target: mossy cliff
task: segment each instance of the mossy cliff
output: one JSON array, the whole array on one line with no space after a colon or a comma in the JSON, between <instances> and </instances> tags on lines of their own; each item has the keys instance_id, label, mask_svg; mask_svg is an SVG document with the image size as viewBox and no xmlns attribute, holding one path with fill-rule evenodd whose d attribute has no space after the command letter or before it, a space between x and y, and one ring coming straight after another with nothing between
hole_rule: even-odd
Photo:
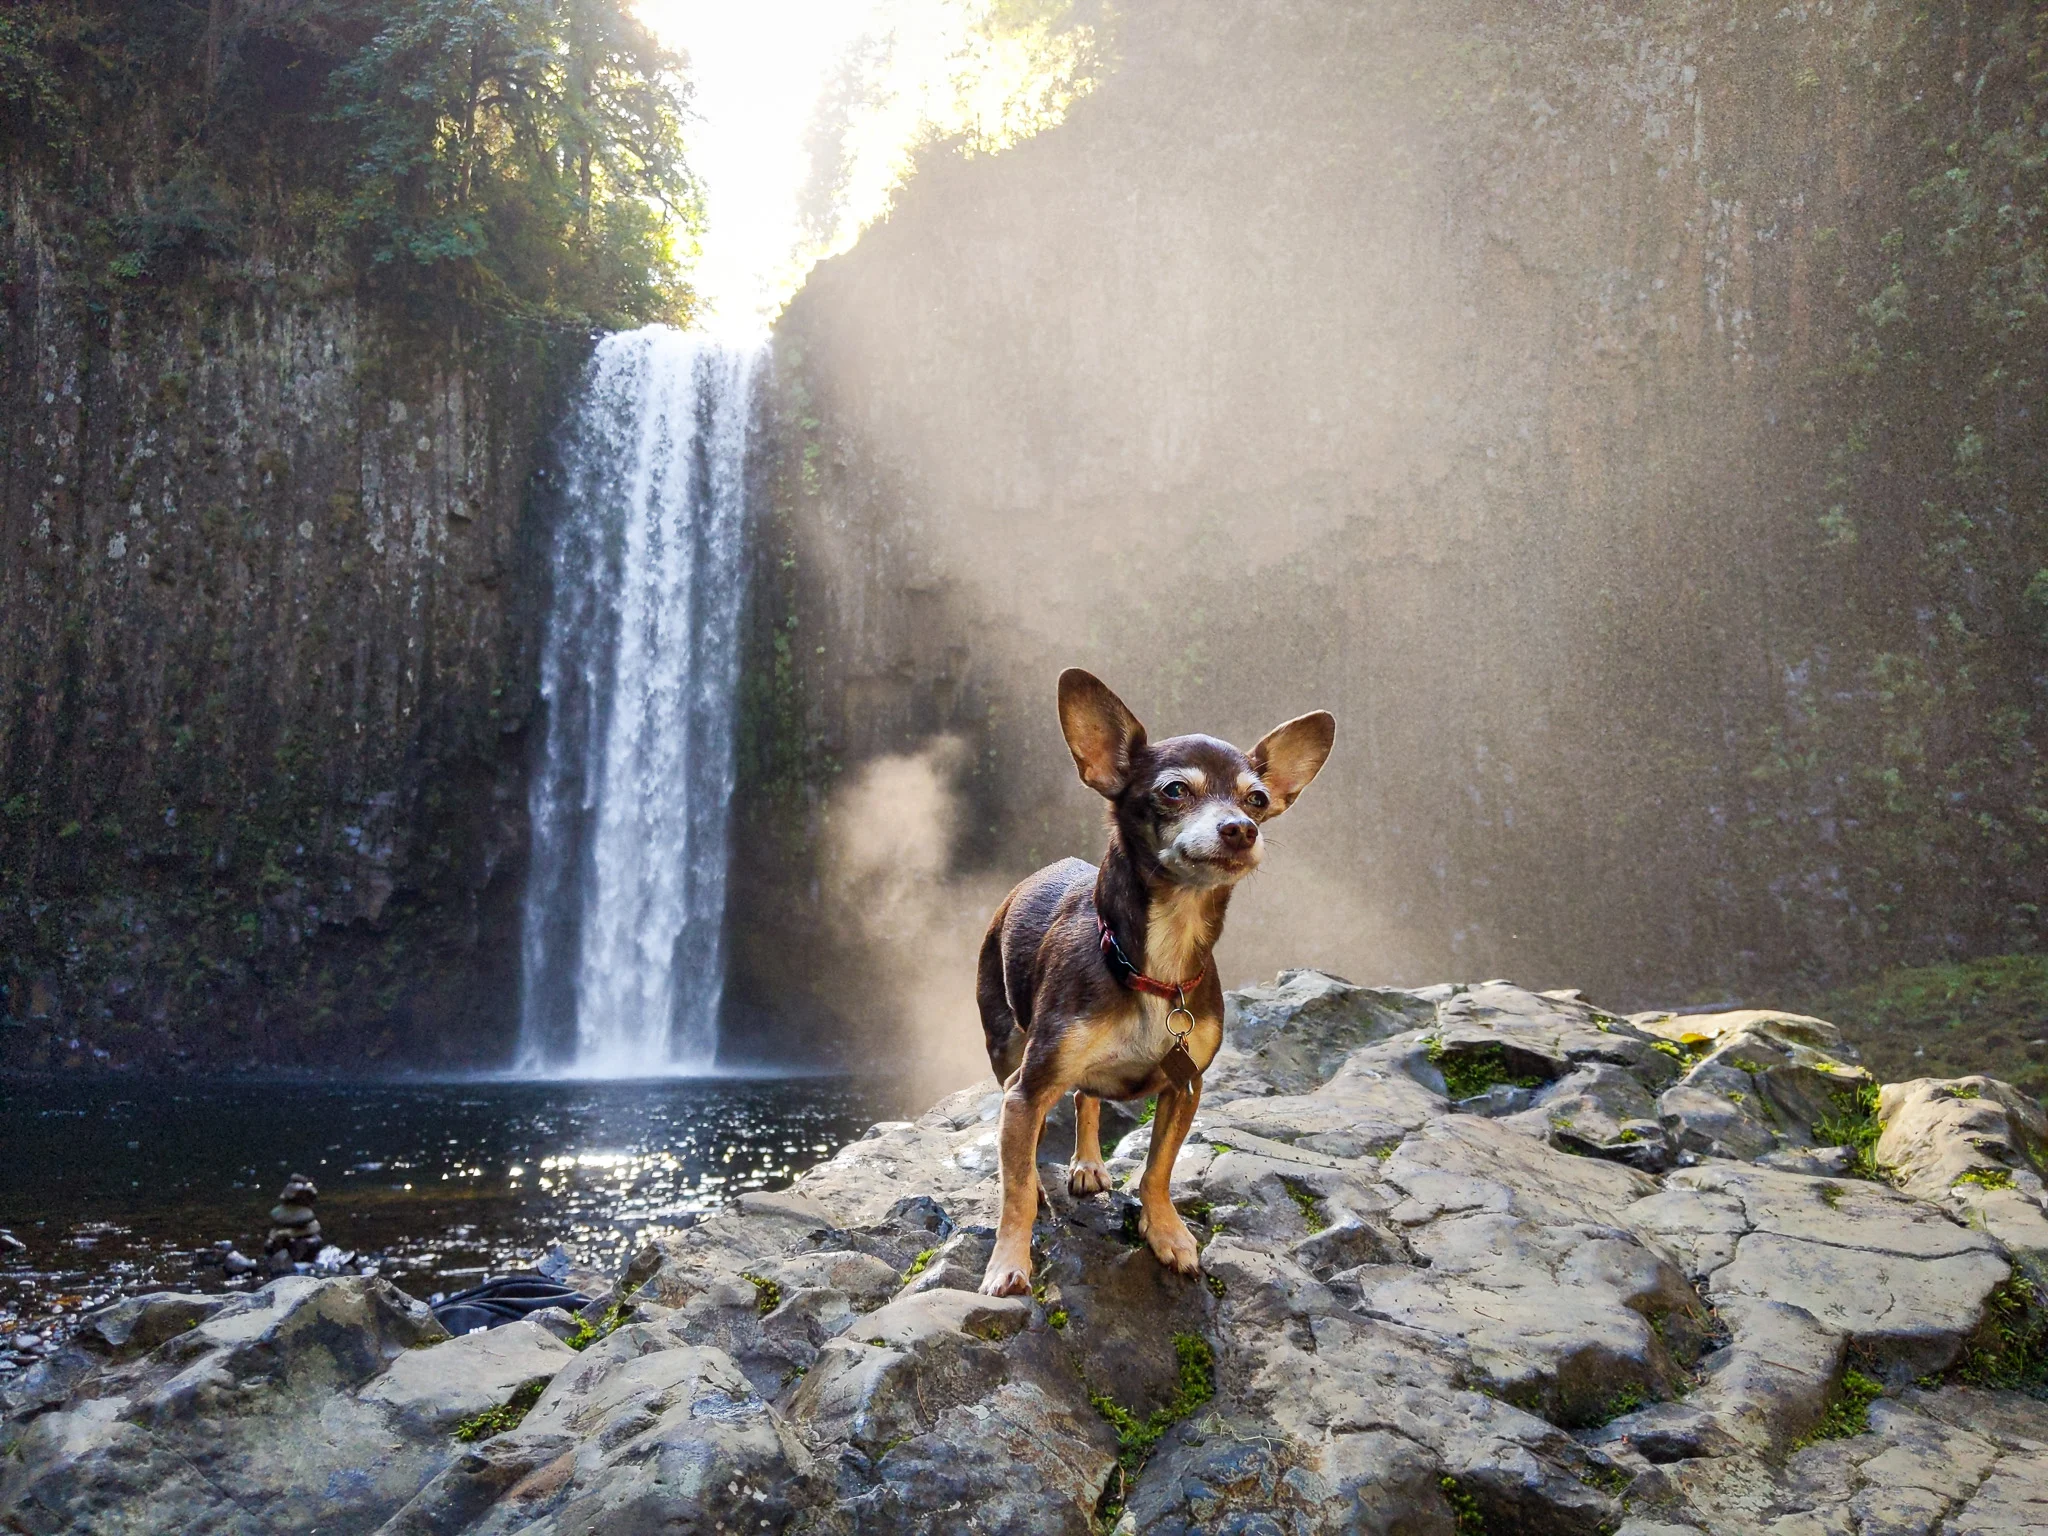
<instances>
[{"instance_id":1,"label":"mossy cliff","mask_svg":"<svg viewBox=\"0 0 2048 1536\"><path fill-rule=\"evenodd\" d=\"M342 283L277 265L226 292L178 292L102 308L73 299L26 185L8 185L8 302L0 396L9 442L0 491L0 605L6 628L0 673L0 1060L17 1067L166 1056L203 1063L456 1059L488 1053L516 1008L516 903L524 859L524 729L532 708L537 602L531 476L576 349L515 349L452 330L424 336L391 330Z\"/></svg>"},{"instance_id":2,"label":"mossy cliff","mask_svg":"<svg viewBox=\"0 0 2048 1536\"><path fill-rule=\"evenodd\" d=\"M1099 848L1095 808L1074 785L1050 715L1051 678L1069 663L1101 671L1154 727L1250 738L1292 712L1326 706L1341 722L1330 768L1276 832L1275 875L1234 909L1225 957L1236 975L1311 956L1348 974L1582 975L1617 999L1708 1001L1838 985L1883 965L2038 948L2048 879L2048 779L2040 746L2048 647L2043 434L2043 22L2039 6L1664 5L1310 4L1277 7L1118 6L1104 73L1058 126L998 155L928 154L886 220L813 274L779 326L775 598L757 609L752 813L767 827L817 829L840 770L949 732L964 738L958 865L1012 878L1036 860ZM819 911L804 857L739 871L741 902L789 922ZM762 998L788 993L787 945L741 977Z\"/></svg>"}]
</instances>

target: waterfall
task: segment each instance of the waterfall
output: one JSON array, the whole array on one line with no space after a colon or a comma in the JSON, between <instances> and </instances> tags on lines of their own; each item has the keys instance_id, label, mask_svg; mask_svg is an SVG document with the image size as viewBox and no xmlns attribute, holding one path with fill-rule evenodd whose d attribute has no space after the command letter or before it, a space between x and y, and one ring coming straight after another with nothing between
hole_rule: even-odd
<instances>
[{"instance_id":1,"label":"waterfall","mask_svg":"<svg viewBox=\"0 0 2048 1536\"><path fill-rule=\"evenodd\" d=\"M744 531L744 466L755 355L663 326L607 336L598 345L564 443L561 511L552 554L553 593L543 641L540 682L548 723L530 793L532 859L523 931L523 1005L519 1062L522 1071L605 1077L690 1073L714 1066L724 971L724 920Z\"/></svg>"}]
</instances>

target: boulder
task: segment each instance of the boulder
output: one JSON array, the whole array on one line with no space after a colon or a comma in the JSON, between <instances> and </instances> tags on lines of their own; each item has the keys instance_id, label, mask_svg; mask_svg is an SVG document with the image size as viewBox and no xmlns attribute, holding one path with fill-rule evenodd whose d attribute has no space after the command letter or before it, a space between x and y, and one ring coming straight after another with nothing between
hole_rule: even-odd
<instances>
[{"instance_id":1,"label":"boulder","mask_svg":"<svg viewBox=\"0 0 2048 1536\"><path fill-rule=\"evenodd\" d=\"M1200 1279L1164 1272L1139 1237L1130 1183L1150 1151L1153 1126L1113 1122L1112 1190L1076 1199L1055 1172L1068 1153L1057 1123L1039 1150L1046 1177L1030 1297L979 1296L1001 1191L993 1152L1001 1096L987 1084L871 1130L781 1192L756 1192L634 1256L581 1319L612 1330L579 1355L561 1341L577 1322L563 1311L448 1342L423 1308L377 1280L291 1276L248 1296L148 1296L95 1314L71 1343L0 1386L0 1528L25 1532L385 1532L389 1536L706 1532L1125 1532L1449 1536L1466 1529L1636 1536L2009 1531L2048 1526L2048 1406L2016 1389L2048 1381L2048 1291L2015 1282L2048 1266L2040 1107L1991 1078L1870 1087L1824 1021L1774 1013L1617 1018L1575 995L1489 983L1392 992L1296 971L1231 998L1230 1038L1172 1174L1171 1194L1200 1246Z\"/></svg>"}]
</instances>

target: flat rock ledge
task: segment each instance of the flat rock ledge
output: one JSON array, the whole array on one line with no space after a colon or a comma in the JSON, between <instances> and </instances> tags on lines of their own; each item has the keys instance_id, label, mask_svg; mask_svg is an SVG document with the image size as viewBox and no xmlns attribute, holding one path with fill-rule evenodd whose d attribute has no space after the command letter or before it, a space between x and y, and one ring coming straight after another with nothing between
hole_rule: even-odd
<instances>
[{"instance_id":1,"label":"flat rock ledge","mask_svg":"<svg viewBox=\"0 0 2048 1536\"><path fill-rule=\"evenodd\" d=\"M573 1335L562 1317L449 1339L424 1308L378 1279L293 1277L236 1297L159 1294L120 1303L0 1394L0 1529L17 1533L574 1533L1281 1533L1919 1536L2048 1531L2048 1404L2042 1403L2048 1234L2040 1171L2048 1125L2035 1102L1990 1078L1874 1085L1824 1021L1776 1013L1615 1017L1568 993L1532 993L1503 982L1393 992L1294 971L1232 996L1229 1035L1174 1178L1174 1196L1204 1246L1200 1281L1166 1275L1138 1241L1127 1183L1143 1162L1150 1128L1122 1119L1111 1194L1072 1201L1055 1167L1069 1152L1070 1119L1049 1126L1035 1295L994 1301L974 1293L997 1211L995 1091L963 1090L914 1121L882 1123L782 1193L755 1195L637 1256Z\"/></svg>"}]
</instances>

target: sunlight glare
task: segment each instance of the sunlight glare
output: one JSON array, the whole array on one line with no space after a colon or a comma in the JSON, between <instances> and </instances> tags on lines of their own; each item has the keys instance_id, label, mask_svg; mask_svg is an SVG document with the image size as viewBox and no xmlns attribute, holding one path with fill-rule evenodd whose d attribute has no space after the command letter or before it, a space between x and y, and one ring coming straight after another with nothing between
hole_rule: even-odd
<instances>
[{"instance_id":1,"label":"sunlight glare","mask_svg":"<svg viewBox=\"0 0 2048 1536\"><path fill-rule=\"evenodd\" d=\"M816 261L848 248L862 229L886 212L916 145L931 137L959 137L973 148L995 149L1055 122L1079 90L1080 65L1092 34L1080 29L1031 36L993 35L988 0L638 0L636 11L667 45L683 53L695 92L688 153L705 195L707 226L693 280L709 311L700 323L718 334L756 335L770 323ZM838 152L838 165L814 166L813 145Z\"/></svg>"}]
</instances>

